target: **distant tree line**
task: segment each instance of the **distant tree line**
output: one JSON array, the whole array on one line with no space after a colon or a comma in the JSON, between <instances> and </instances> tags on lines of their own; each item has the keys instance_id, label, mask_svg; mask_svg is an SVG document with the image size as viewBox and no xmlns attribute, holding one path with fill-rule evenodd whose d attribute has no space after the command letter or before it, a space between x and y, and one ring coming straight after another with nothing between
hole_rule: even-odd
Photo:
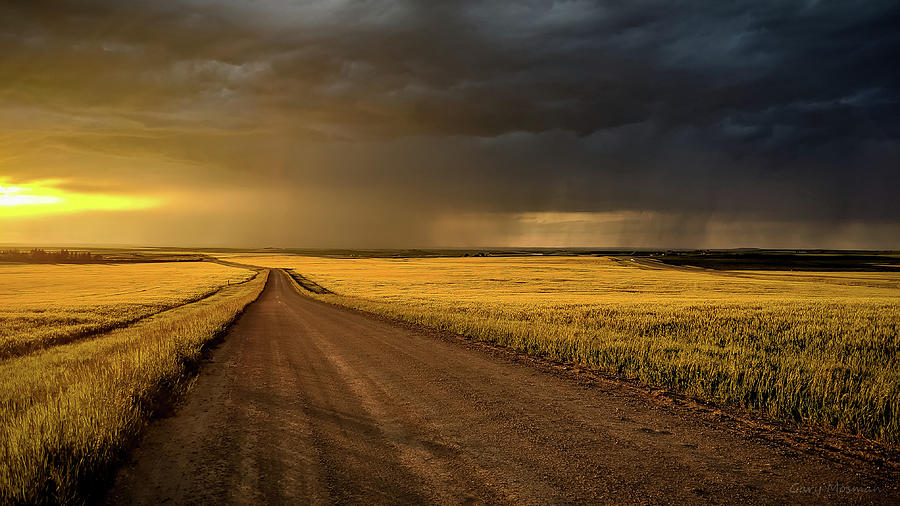
<instances>
[{"instance_id":1,"label":"distant tree line","mask_svg":"<svg viewBox=\"0 0 900 506\"><path fill-rule=\"evenodd\" d=\"M57 251L49 251L42 249L32 249L29 251L21 251L17 249L9 249L0 251L0 261L7 262L46 263L94 263L102 260L102 256L86 251L72 251L65 249L61 249Z\"/></svg>"}]
</instances>

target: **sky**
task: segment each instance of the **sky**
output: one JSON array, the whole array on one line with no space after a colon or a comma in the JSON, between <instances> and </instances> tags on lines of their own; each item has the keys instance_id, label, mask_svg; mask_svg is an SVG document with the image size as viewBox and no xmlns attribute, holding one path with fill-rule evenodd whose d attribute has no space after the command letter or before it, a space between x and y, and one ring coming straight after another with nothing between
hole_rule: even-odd
<instances>
[{"instance_id":1,"label":"sky","mask_svg":"<svg viewBox=\"0 0 900 506\"><path fill-rule=\"evenodd\" d=\"M894 1L777 1L681 2L633 0L600 1L198 0L0 0L0 244L112 244L187 246L365 248L531 246L537 247L784 248L900 249L900 4Z\"/></svg>"}]
</instances>

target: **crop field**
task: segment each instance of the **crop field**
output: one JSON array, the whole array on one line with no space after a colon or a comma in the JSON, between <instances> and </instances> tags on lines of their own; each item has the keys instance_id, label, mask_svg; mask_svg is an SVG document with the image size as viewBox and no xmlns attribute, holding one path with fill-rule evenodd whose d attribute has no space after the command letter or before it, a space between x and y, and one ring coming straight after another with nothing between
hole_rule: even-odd
<instances>
[{"instance_id":1,"label":"crop field","mask_svg":"<svg viewBox=\"0 0 900 506\"><path fill-rule=\"evenodd\" d=\"M68 502L85 500L134 440L153 413L187 388L189 372L196 367L204 344L219 334L265 286L266 274L208 263L89 265L0 265L0 302L6 356L0 360L0 503Z\"/></svg>"},{"instance_id":2,"label":"crop field","mask_svg":"<svg viewBox=\"0 0 900 506\"><path fill-rule=\"evenodd\" d=\"M253 276L253 272L206 262L106 264L77 265L0 264L0 359L23 355L38 349L73 341L98 332L107 331L160 311L205 297L225 286L245 281Z\"/></svg>"},{"instance_id":3,"label":"crop field","mask_svg":"<svg viewBox=\"0 0 900 506\"><path fill-rule=\"evenodd\" d=\"M291 269L334 293L309 295L331 302L445 330L559 360L572 361L707 400L755 409L769 416L857 434L894 445L900 437L900 272L863 272L713 271L687 267L671 267L640 259L580 257L350 259L257 255L228 258L238 262Z\"/></svg>"}]
</instances>

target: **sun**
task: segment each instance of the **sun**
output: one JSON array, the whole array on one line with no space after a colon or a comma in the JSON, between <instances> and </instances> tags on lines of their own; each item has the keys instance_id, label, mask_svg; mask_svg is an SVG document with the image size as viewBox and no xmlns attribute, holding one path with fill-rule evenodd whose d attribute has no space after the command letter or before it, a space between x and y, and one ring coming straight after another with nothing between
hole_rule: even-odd
<instances>
[{"instance_id":1,"label":"sun","mask_svg":"<svg viewBox=\"0 0 900 506\"><path fill-rule=\"evenodd\" d=\"M9 206L22 206L45 205L59 204L64 201L61 197L53 195L45 195L35 194L33 188L29 187L11 186L6 186L0 185L0 206L8 207Z\"/></svg>"},{"instance_id":2,"label":"sun","mask_svg":"<svg viewBox=\"0 0 900 506\"><path fill-rule=\"evenodd\" d=\"M53 180L35 181L12 184L4 180L0 180L0 218L55 214L64 214L89 211L139 210L157 207L162 203L162 199L154 196L104 193L82 193L67 191L63 187L64 180Z\"/></svg>"}]
</instances>

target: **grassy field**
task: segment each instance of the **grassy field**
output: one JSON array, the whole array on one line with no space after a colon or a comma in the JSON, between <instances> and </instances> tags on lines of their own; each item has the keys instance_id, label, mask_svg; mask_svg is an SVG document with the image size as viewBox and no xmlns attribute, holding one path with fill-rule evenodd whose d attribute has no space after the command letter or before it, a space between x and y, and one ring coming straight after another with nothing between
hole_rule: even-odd
<instances>
[{"instance_id":1,"label":"grassy field","mask_svg":"<svg viewBox=\"0 0 900 506\"><path fill-rule=\"evenodd\" d=\"M85 266L3 266L0 276L4 310L25 322L30 316L41 333L62 325L68 333L81 331L81 318L86 319L93 331L105 329L109 322L121 322L165 308L178 306L134 323L64 345L41 337L41 348L0 360L0 503L81 502L100 488L111 467L134 440L152 414L186 389L191 372L198 364L203 345L219 334L261 292L266 280L265 272L243 284L233 284L254 277L255 272L216 265L183 263L177 264ZM196 302L176 306L210 292L216 292ZM28 336L21 326L12 336ZM21 297L10 295L21 289Z\"/></svg>"},{"instance_id":2,"label":"grassy field","mask_svg":"<svg viewBox=\"0 0 900 506\"><path fill-rule=\"evenodd\" d=\"M107 331L160 311L208 296L224 286L242 282L253 276L254 272L206 262L170 263L75 265L0 264L0 359L23 355L38 349L73 341L98 332Z\"/></svg>"},{"instance_id":3,"label":"grassy field","mask_svg":"<svg viewBox=\"0 0 900 506\"><path fill-rule=\"evenodd\" d=\"M772 416L836 429L895 444L900 440L900 273L852 272L709 271L690 267L674 267L622 258L520 257L516 258L350 259L255 255L231 260L294 270L335 293L312 295L321 299L489 341L537 355L576 362L705 399L758 410Z\"/></svg>"}]
</instances>

